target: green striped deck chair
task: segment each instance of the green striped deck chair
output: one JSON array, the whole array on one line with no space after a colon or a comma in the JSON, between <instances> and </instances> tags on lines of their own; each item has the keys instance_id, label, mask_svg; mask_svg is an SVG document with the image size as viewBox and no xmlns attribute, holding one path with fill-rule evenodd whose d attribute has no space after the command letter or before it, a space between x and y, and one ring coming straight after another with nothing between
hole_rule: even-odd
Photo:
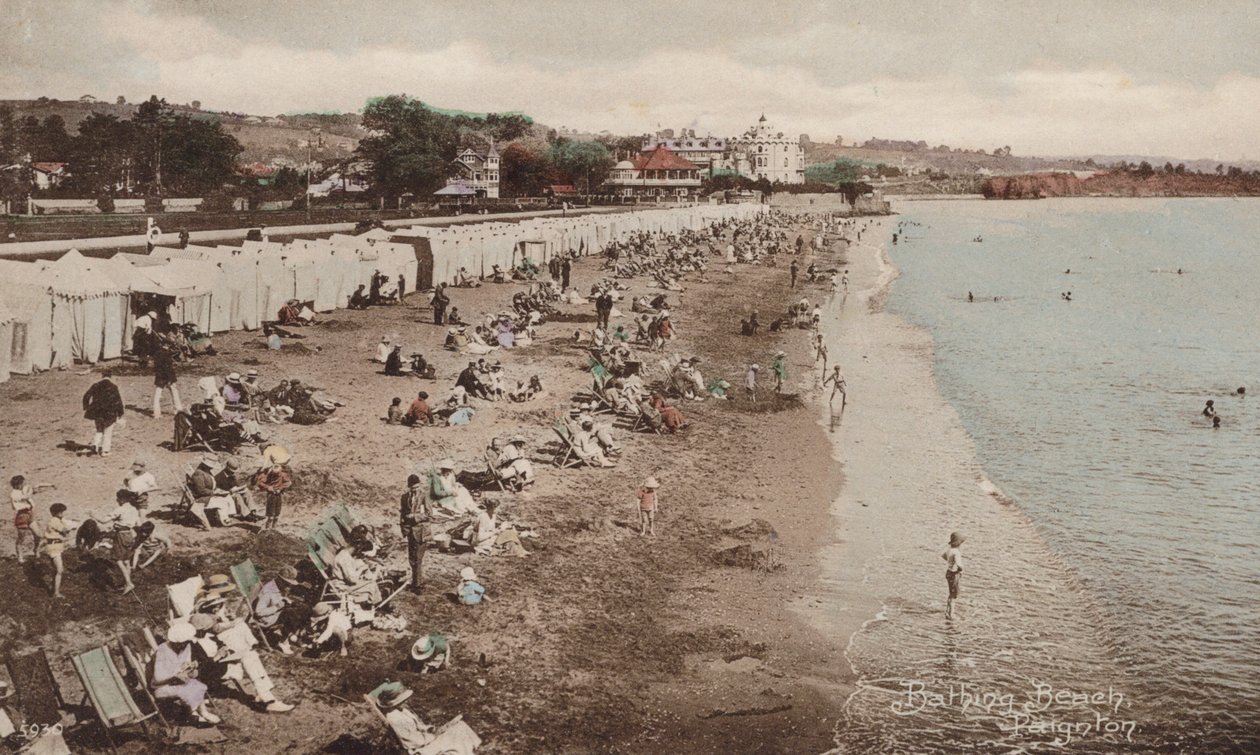
<instances>
[{"instance_id":1,"label":"green striped deck chair","mask_svg":"<svg viewBox=\"0 0 1260 755\"><path fill-rule=\"evenodd\" d=\"M156 714L156 710L147 714L141 711L131 694L108 649L102 646L72 657L72 664L85 690L85 701L90 703L105 731L112 744L111 730L141 724Z\"/></svg>"}]
</instances>

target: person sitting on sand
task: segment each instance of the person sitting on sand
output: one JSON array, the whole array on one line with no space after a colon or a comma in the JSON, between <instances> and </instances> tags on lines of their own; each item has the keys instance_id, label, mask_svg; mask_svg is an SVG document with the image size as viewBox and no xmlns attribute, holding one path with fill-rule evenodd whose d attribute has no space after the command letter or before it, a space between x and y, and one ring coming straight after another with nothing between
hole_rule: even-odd
<instances>
[{"instance_id":1,"label":"person sitting on sand","mask_svg":"<svg viewBox=\"0 0 1260 755\"><path fill-rule=\"evenodd\" d=\"M464 485L458 482L454 460L448 457L441 460L435 464L435 472L430 477L430 497L434 506L442 511L448 517L464 516L475 512L476 506L471 494Z\"/></svg>"},{"instance_id":2,"label":"person sitting on sand","mask_svg":"<svg viewBox=\"0 0 1260 755\"><path fill-rule=\"evenodd\" d=\"M471 288L476 286L478 284L469 274L465 267L460 267L456 274L455 286L461 288Z\"/></svg>"},{"instance_id":3,"label":"person sitting on sand","mask_svg":"<svg viewBox=\"0 0 1260 755\"><path fill-rule=\"evenodd\" d=\"M401 397L394 397L391 402L388 408L386 417L384 418L387 425L398 425L402 424L405 413L401 406Z\"/></svg>"},{"instance_id":4,"label":"person sitting on sand","mask_svg":"<svg viewBox=\"0 0 1260 755\"><path fill-rule=\"evenodd\" d=\"M460 580L456 591L459 601L463 605L476 605L489 599L485 596L486 588L479 581L474 569L470 567L464 567L460 573Z\"/></svg>"},{"instance_id":5,"label":"person sitting on sand","mask_svg":"<svg viewBox=\"0 0 1260 755\"><path fill-rule=\"evenodd\" d=\"M676 407L666 403L665 399L659 394L653 393L651 399L653 408L661 415L664 426L671 434L683 428L688 424L680 410Z\"/></svg>"},{"instance_id":6,"label":"person sitting on sand","mask_svg":"<svg viewBox=\"0 0 1260 755\"><path fill-rule=\"evenodd\" d=\"M429 395L426 391L420 391L400 420L401 424L411 427L419 425L430 426L434 424L433 413L427 402Z\"/></svg>"},{"instance_id":7,"label":"person sitting on sand","mask_svg":"<svg viewBox=\"0 0 1260 755\"><path fill-rule=\"evenodd\" d=\"M519 490L535 481L534 467L525 452L526 439L522 436L516 435L500 448L496 449L497 457L497 469L500 479L514 481L515 487ZM495 439L492 444L497 443L499 439Z\"/></svg>"},{"instance_id":8,"label":"person sitting on sand","mask_svg":"<svg viewBox=\"0 0 1260 755\"><path fill-rule=\"evenodd\" d=\"M389 354L391 350L391 340L389 336L382 336L380 341L377 346L375 354L374 361L384 364L387 360Z\"/></svg>"},{"instance_id":9,"label":"person sitting on sand","mask_svg":"<svg viewBox=\"0 0 1260 755\"><path fill-rule=\"evenodd\" d=\"M357 288L351 295L347 304L347 309L358 310L364 310L368 308L369 303L369 298L365 291L366 286L361 284Z\"/></svg>"},{"instance_id":10,"label":"person sitting on sand","mask_svg":"<svg viewBox=\"0 0 1260 755\"><path fill-rule=\"evenodd\" d=\"M398 344L393 346L388 355L385 362L384 373L387 376L405 376L408 374L403 370L402 345Z\"/></svg>"}]
</instances>

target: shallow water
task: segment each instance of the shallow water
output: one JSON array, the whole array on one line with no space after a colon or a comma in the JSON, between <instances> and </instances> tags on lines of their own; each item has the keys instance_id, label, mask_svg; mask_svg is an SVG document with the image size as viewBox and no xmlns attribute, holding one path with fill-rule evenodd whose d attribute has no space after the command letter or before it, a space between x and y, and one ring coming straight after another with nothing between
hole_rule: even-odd
<instances>
[{"instance_id":1,"label":"shallow water","mask_svg":"<svg viewBox=\"0 0 1260 755\"><path fill-rule=\"evenodd\" d=\"M967 607L976 621L942 628L936 609L915 602L914 574L895 563L881 565L878 585L891 595L882 618L854 637L850 660L866 684L898 686L917 671L943 693L964 682L1024 701L1029 687L1039 681L1058 689L1121 690L1126 704L1110 718L1135 722L1133 738L1077 729L1065 749L1075 752L1150 751L1260 751L1260 525L1260 398L1230 395L1240 385L1260 393L1260 348L1257 286L1260 282L1260 201L1219 199L1136 200L1082 199L1033 202L907 202L898 207L900 222L913 222L889 255L901 270L888 309L931 333L938 386L973 439L985 474L1015 502L1017 523L975 519L972 543L983 543L988 574L968 573ZM1014 719L996 710L945 704L925 715L899 716L888 705L897 695L868 689L855 696L839 743L843 751L1057 750L1052 737L1008 731ZM1107 709L1107 705L1055 706L1038 713L1046 721L1107 723L1084 713ZM1224 422L1217 431L1198 414L1206 399L1214 399Z\"/></svg>"}]
</instances>

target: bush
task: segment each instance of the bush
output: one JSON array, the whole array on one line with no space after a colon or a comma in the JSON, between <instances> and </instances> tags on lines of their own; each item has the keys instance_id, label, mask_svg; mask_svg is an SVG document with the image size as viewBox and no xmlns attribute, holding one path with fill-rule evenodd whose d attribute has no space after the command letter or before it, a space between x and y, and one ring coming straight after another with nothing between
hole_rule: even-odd
<instances>
[{"instance_id":1,"label":"bush","mask_svg":"<svg viewBox=\"0 0 1260 755\"><path fill-rule=\"evenodd\" d=\"M108 195L99 198L97 202L99 210L103 213L111 213L115 212L115 204L114 197Z\"/></svg>"}]
</instances>

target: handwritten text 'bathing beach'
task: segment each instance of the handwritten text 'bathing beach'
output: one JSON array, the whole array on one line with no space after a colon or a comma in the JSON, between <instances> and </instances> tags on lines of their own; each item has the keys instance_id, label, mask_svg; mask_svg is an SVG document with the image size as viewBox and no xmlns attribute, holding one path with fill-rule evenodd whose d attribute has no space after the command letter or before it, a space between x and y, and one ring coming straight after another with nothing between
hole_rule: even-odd
<instances>
[{"instance_id":1,"label":"handwritten text 'bathing beach'","mask_svg":"<svg viewBox=\"0 0 1260 755\"><path fill-rule=\"evenodd\" d=\"M955 708L965 713L996 716L999 720L998 727L1002 732L1015 736L1052 736L1054 745L1064 745L1075 739L1100 735L1115 735L1130 740L1137 727L1135 721L1112 718L1127 704L1123 694L1109 687L1106 691L1086 692L1056 689L1050 685L1038 683L1021 699L1014 694L981 689L966 683L952 684L944 691L931 690L923 682L916 680L902 680L903 698L890 706L897 715L913 715L944 708ZM1072 713L1071 720L1057 716Z\"/></svg>"}]
</instances>

